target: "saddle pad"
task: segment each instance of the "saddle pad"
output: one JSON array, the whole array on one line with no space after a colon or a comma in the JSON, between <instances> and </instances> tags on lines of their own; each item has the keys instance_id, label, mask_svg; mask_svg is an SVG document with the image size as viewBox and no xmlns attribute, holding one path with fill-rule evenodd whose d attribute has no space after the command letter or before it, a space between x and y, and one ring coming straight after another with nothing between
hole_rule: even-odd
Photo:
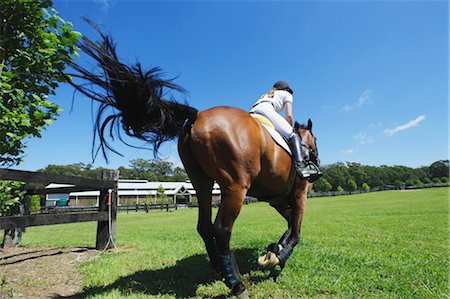
<instances>
[{"instance_id":1,"label":"saddle pad","mask_svg":"<svg viewBox=\"0 0 450 299\"><path fill-rule=\"evenodd\" d=\"M292 155L291 151L287 143L280 133L277 132L274 128L274 126L270 120L263 116L255 113L254 113L249 114L256 120L260 122L269 133L274 141L286 151L289 155Z\"/></svg>"}]
</instances>

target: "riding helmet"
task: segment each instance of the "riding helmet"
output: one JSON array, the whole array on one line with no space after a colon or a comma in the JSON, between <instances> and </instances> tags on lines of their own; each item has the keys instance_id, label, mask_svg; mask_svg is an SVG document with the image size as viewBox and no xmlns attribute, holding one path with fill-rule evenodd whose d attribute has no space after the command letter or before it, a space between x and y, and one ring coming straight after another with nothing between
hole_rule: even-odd
<instances>
[{"instance_id":1,"label":"riding helmet","mask_svg":"<svg viewBox=\"0 0 450 299\"><path fill-rule=\"evenodd\" d=\"M278 90L286 90L290 93L293 94L293 92L289 85L286 81L280 81L276 82L273 86L273 88L274 88Z\"/></svg>"}]
</instances>

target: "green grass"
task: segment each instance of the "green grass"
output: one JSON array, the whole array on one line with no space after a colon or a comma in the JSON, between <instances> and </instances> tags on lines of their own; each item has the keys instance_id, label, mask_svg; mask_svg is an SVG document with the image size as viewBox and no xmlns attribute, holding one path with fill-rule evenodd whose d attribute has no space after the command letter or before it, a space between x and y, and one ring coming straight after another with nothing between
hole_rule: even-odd
<instances>
[{"instance_id":1,"label":"green grass","mask_svg":"<svg viewBox=\"0 0 450 299\"><path fill-rule=\"evenodd\" d=\"M362 297L383 298L448 298L448 269L449 263L448 220L449 187L406 192L396 191L381 192L358 195L309 199L302 228L301 243L297 247L277 283L267 278L267 273L258 269L256 259L265 247L279 238L286 228L284 220L267 203L258 203L244 206L233 230L232 246L238 261L243 278L252 298L294 298L305 297L358 298ZM85 278L82 296L93 298L114 298L128 296L132 298L152 297L157 298L215 297L229 293L224 284L216 279L208 263L204 246L196 231L197 209L184 209L169 213L162 212L119 214L117 224L117 244L120 252L103 254L81 266ZM95 242L95 222L28 228L23 238L23 246L93 246Z\"/></svg>"}]
</instances>

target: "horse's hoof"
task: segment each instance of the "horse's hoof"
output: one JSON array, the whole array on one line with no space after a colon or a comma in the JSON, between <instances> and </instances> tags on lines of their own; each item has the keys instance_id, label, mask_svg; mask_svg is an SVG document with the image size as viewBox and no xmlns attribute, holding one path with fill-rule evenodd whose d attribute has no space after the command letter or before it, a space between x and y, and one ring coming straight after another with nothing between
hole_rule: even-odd
<instances>
[{"instance_id":1,"label":"horse's hoof","mask_svg":"<svg viewBox=\"0 0 450 299\"><path fill-rule=\"evenodd\" d=\"M248 299L250 298L249 295L248 291L246 289L240 294L236 296L240 299Z\"/></svg>"},{"instance_id":2,"label":"horse's hoof","mask_svg":"<svg viewBox=\"0 0 450 299\"><path fill-rule=\"evenodd\" d=\"M260 255L258 259L258 263L261 267L274 266L278 265L279 264L279 260L276 255L272 252L268 251L267 253Z\"/></svg>"},{"instance_id":3,"label":"horse's hoof","mask_svg":"<svg viewBox=\"0 0 450 299\"><path fill-rule=\"evenodd\" d=\"M241 299L249 299L249 294L241 280L240 282L239 282L231 288L231 294Z\"/></svg>"}]
</instances>

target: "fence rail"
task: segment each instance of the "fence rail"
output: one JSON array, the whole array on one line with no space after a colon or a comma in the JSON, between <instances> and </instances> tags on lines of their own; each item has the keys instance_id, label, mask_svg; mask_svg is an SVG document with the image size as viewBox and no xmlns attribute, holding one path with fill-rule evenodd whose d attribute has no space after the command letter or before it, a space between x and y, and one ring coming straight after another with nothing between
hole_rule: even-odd
<instances>
[{"instance_id":1,"label":"fence rail","mask_svg":"<svg viewBox=\"0 0 450 299\"><path fill-rule=\"evenodd\" d=\"M114 244L116 232L116 226L118 183L119 172L116 170L105 170L102 174L102 179L94 179L79 177L54 174L50 174L18 170L0 168L0 180L8 180L25 182L26 195L22 202L21 216L0 216L0 227L5 229L4 247L10 247L19 245L21 233L25 227L78 222L97 221L97 229L96 248L100 250L113 248ZM94 190L100 190L99 202L98 206L93 209L82 211L71 211L67 210L62 213L53 213L48 210L40 214L30 214L29 207L30 202L29 196L35 194L47 194L62 193L78 191L91 191ZM51 188L44 188L51 183L64 184L70 186ZM43 185L42 187L27 188L28 183L33 183Z\"/></svg>"},{"instance_id":2,"label":"fence rail","mask_svg":"<svg viewBox=\"0 0 450 299\"><path fill-rule=\"evenodd\" d=\"M40 214L36 214L21 216L12 216L0 217L0 228L5 229L11 229L17 227L44 226L43 225L61 224L78 222L99 221L108 221L108 212L86 212L84 213L78 213Z\"/></svg>"}]
</instances>

